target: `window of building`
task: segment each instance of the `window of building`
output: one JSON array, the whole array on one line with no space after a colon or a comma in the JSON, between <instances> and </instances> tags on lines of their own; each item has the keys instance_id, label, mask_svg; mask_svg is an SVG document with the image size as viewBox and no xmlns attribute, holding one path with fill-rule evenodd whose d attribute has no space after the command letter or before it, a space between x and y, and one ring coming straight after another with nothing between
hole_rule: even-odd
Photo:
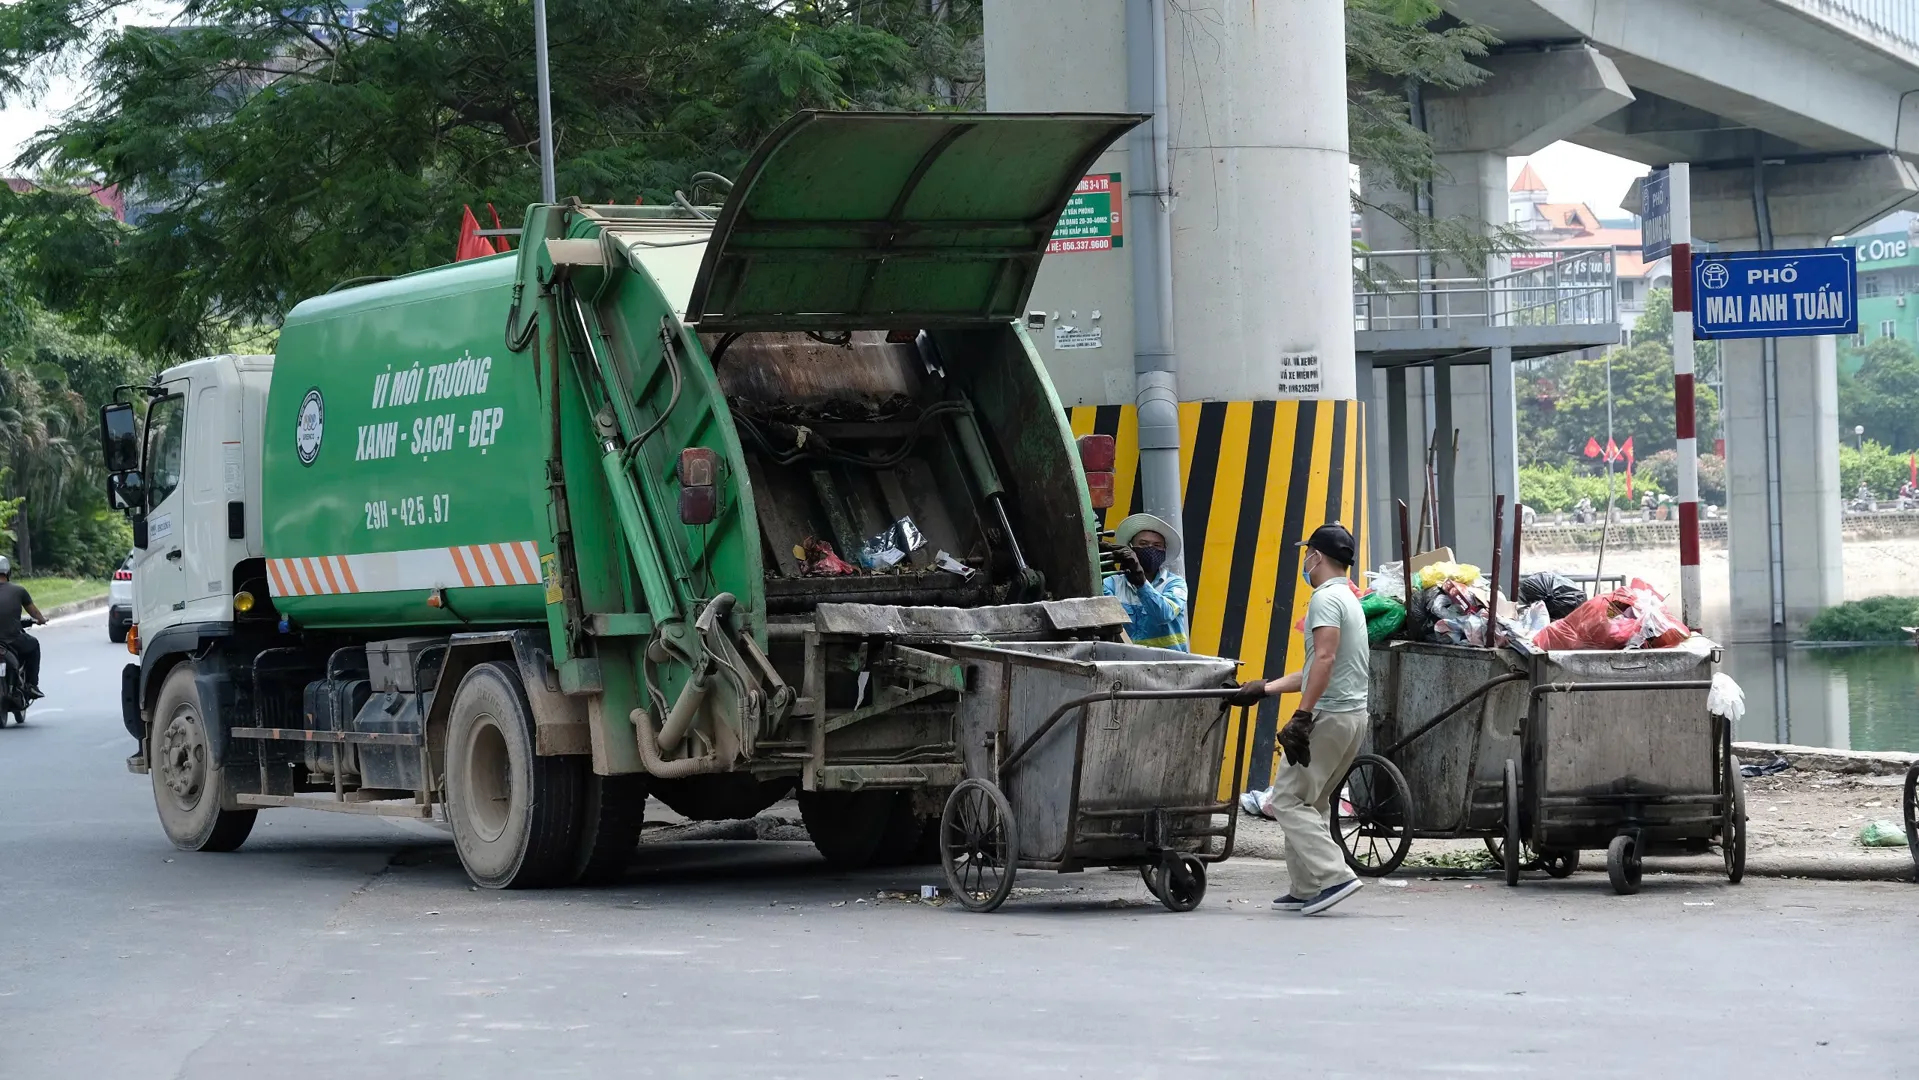
<instances>
[{"instance_id":1,"label":"window of building","mask_svg":"<svg viewBox=\"0 0 1919 1080\"><path fill-rule=\"evenodd\" d=\"M1636 290L1636 282L1631 279L1620 279L1618 283L1619 293L1619 301L1624 304L1634 303Z\"/></svg>"},{"instance_id":2,"label":"window of building","mask_svg":"<svg viewBox=\"0 0 1919 1080\"><path fill-rule=\"evenodd\" d=\"M1887 339L1892 339L1896 338L1896 322L1893 320L1883 320L1880 324L1880 337Z\"/></svg>"},{"instance_id":3,"label":"window of building","mask_svg":"<svg viewBox=\"0 0 1919 1080\"><path fill-rule=\"evenodd\" d=\"M1855 348L1863 348L1867 342L1864 333L1860 333L1851 336L1851 345Z\"/></svg>"},{"instance_id":4,"label":"window of building","mask_svg":"<svg viewBox=\"0 0 1919 1080\"><path fill-rule=\"evenodd\" d=\"M1864 298L1874 298L1882 295L1881 286L1883 275L1879 273L1859 274L1859 297Z\"/></svg>"}]
</instances>

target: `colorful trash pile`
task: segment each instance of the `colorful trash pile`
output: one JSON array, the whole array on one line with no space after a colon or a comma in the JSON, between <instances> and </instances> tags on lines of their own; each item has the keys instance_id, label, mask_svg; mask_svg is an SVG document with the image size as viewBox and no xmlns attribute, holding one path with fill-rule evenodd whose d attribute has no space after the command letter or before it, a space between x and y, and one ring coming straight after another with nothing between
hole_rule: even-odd
<instances>
[{"instance_id":1,"label":"colorful trash pile","mask_svg":"<svg viewBox=\"0 0 1919 1080\"><path fill-rule=\"evenodd\" d=\"M1502 596L1495 613L1489 582L1477 566L1444 559L1419 565L1411 574L1412 599L1405 598L1408 575L1402 562L1387 563L1366 575L1369 589L1361 594L1361 605L1367 616L1369 637L1375 643L1391 639L1472 646L1509 645L1521 651L1614 650L1676 647L1692 635L1670 610L1663 595L1641 579L1591 597L1578 584L1555 572L1534 573L1521 578L1518 601Z\"/></svg>"}]
</instances>

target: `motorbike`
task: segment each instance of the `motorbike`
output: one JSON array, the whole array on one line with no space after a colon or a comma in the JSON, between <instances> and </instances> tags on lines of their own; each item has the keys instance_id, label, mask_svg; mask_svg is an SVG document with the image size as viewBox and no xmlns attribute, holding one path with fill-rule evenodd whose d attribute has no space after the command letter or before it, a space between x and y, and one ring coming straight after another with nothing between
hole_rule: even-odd
<instances>
[{"instance_id":1,"label":"motorbike","mask_svg":"<svg viewBox=\"0 0 1919 1080\"><path fill-rule=\"evenodd\" d=\"M26 709L30 703L22 669L18 658L4 643L0 641L0 727L4 727L9 717L16 725L24 725ZM35 624L30 620L23 619L20 624L23 631L30 629Z\"/></svg>"}]
</instances>

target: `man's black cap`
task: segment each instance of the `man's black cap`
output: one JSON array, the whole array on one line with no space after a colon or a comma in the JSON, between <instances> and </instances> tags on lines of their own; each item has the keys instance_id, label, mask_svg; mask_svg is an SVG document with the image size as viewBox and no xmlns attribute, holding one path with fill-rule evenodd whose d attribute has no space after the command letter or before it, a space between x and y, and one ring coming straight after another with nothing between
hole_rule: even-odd
<instances>
[{"instance_id":1,"label":"man's black cap","mask_svg":"<svg viewBox=\"0 0 1919 1080\"><path fill-rule=\"evenodd\" d=\"M1354 565L1356 544L1352 535L1343 525L1332 521L1317 528L1301 546L1317 551L1345 567Z\"/></svg>"}]
</instances>

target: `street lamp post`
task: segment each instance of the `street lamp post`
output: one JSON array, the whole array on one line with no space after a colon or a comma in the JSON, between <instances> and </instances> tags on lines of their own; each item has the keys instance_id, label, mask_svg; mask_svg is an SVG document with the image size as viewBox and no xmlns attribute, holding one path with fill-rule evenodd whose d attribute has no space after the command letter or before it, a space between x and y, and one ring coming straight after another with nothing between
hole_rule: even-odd
<instances>
[{"instance_id":1,"label":"street lamp post","mask_svg":"<svg viewBox=\"0 0 1919 1080\"><path fill-rule=\"evenodd\" d=\"M1854 430L1855 434L1855 449L1863 451L1863 425L1856 425Z\"/></svg>"},{"instance_id":2,"label":"street lamp post","mask_svg":"<svg viewBox=\"0 0 1919 1080\"><path fill-rule=\"evenodd\" d=\"M542 192L542 202L549 204L557 202L552 129L546 12L545 0L533 0L534 20L534 38L536 58L536 85L538 114Z\"/></svg>"}]
</instances>

